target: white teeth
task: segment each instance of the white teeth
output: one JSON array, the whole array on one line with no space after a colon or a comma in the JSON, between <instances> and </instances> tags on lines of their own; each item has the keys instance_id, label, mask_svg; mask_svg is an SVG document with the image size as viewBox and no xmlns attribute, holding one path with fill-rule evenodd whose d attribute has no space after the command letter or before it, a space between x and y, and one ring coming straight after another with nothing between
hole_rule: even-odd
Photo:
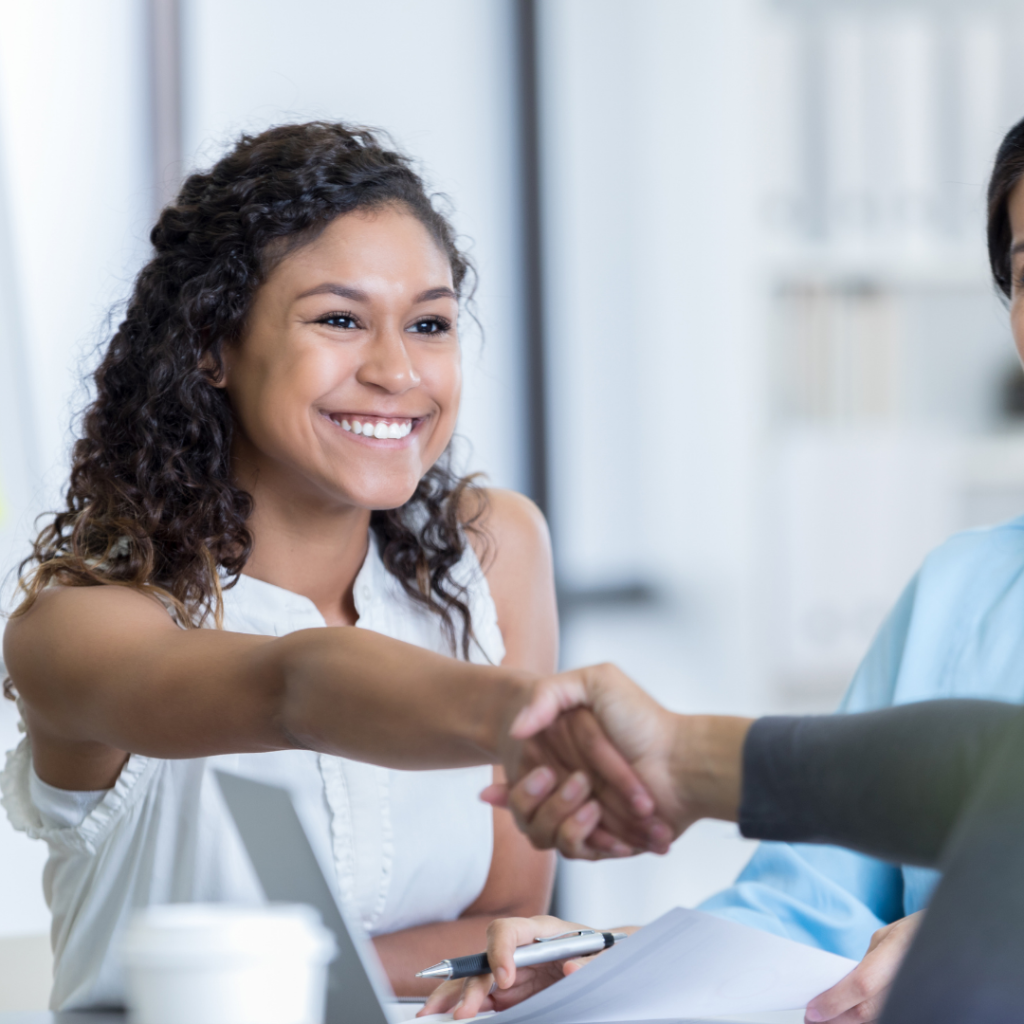
<instances>
[{"instance_id":1,"label":"white teeth","mask_svg":"<svg viewBox=\"0 0 1024 1024\"><path fill-rule=\"evenodd\" d=\"M396 422L379 421L375 424L370 422L363 422L356 420L340 419L333 422L339 423L345 431L368 437L373 437L379 439L402 439L412 432L413 426L412 421Z\"/></svg>"}]
</instances>

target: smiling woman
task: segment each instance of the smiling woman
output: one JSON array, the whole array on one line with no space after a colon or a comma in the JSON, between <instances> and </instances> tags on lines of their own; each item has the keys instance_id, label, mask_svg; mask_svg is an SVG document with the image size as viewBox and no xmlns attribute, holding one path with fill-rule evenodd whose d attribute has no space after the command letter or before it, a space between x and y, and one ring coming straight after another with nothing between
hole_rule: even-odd
<instances>
[{"instance_id":1,"label":"smiling woman","mask_svg":"<svg viewBox=\"0 0 1024 1024\"><path fill-rule=\"evenodd\" d=\"M241 142L210 171L190 176L151 234L154 249L95 377L96 394L76 443L66 505L41 533L23 570L24 599L5 630L4 654L28 733L0 776L4 804L14 825L50 845L46 883L56 954L53 1006L62 1009L117 1005L123 998L117 940L133 907L189 900L256 902L261 892L211 778L215 766L285 785L295 792L325 863L333 863L339 894L370 931L399 994L425 991L413 972L445 956L477 951L494 916L541 912L549 900L553 863L516 832L508 815L476 800L501 769L545 762L574 787L611 780L624 796L619 816L591 801L579 820L590 827L601 813L616 833L642 847L665 840L641 816L651 810L634 775L598 736L592 752L560 750L554 736L525 748L507 737L517 713L553 692L557 629L550 552L544 519L526 499L455 479L446 461L462 390L457 318L469 267L409 163L367 130L318 123L278 127ZM605 852L624 854L632 848L604 832Z\"/></svg>"}]
</instances>

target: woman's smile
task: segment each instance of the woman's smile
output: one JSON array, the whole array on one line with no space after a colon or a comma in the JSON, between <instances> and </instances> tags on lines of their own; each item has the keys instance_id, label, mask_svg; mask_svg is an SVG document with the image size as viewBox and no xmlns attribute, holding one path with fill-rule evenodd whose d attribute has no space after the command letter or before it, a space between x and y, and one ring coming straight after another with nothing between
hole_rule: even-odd
<instances>
[{"instance_id":1,"label":"woman's smile","mask_svg":"<svg viewBox=\"0 0 1024 1024\"><path fill-rule=\"evenodd\" d=\"M430 416L400 417L369 413L333 412L322 411L321 415L329 421L333 426L338 427L354 441L374 448L391 449L404 448L411 444L414 436Z\"/></svg>"}]
</instances>

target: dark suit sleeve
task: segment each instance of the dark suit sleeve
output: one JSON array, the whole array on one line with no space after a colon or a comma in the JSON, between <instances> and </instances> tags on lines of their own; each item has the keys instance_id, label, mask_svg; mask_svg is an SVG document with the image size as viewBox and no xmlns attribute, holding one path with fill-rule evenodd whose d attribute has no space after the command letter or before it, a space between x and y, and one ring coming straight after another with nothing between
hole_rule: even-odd
<instances>
[{"instance_id":1,"label":"dark suit sleeve","mask_svg":"<svg viewBox=\"0 0 1024 1024\"><path fill-rule=\"evenodd\" d=\"M995 751L1022 714L1017 706L982 700L936 700L860 714L807 717L768 717L754 723L745 742L740 827L746 837L783 841L835 844L895 862L935 866L955 823L976 788Z\"/></svg>"},{"instance_id":2,"label":"dark suit sleeve","mask_svg":"<svg viewBox=\"0 0 1024 1024\"><path fill-rule=\"evenodd\" d=\"M952 1024L1024 1021L1024 713L1016 706L987 701L937 700L862 714L809 718L766 718L754 723L745 742L740 826L745 835L758 838L843 845L885 859L939 867L943 873L921 927L889 993L881 1024Z\"/></svg>"}]
</instances>

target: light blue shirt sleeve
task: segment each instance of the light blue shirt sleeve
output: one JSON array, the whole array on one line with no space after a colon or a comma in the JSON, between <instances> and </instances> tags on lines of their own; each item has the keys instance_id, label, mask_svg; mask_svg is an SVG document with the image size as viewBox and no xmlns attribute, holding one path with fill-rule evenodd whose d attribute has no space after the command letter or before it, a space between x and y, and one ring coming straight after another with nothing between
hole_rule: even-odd
<instances>
[{"instance_id":1,"label":"light blue shirt sleeve","mask_svg":"<svg viewBox=\"0 0 1024 1024\"><path fill-rule=\"evenodd\" d=\"M763 842L734 885L703 902L699 909L859 960L864 955L874 931L904 915L904 873L900 867L836 847ZM891 705L914 607L918 581L916 576L905 590L876 637L851 684L840 710L853 713ZM923 893L931 892L926 879L915 879Z\"/></svg>"}]
</instances>

